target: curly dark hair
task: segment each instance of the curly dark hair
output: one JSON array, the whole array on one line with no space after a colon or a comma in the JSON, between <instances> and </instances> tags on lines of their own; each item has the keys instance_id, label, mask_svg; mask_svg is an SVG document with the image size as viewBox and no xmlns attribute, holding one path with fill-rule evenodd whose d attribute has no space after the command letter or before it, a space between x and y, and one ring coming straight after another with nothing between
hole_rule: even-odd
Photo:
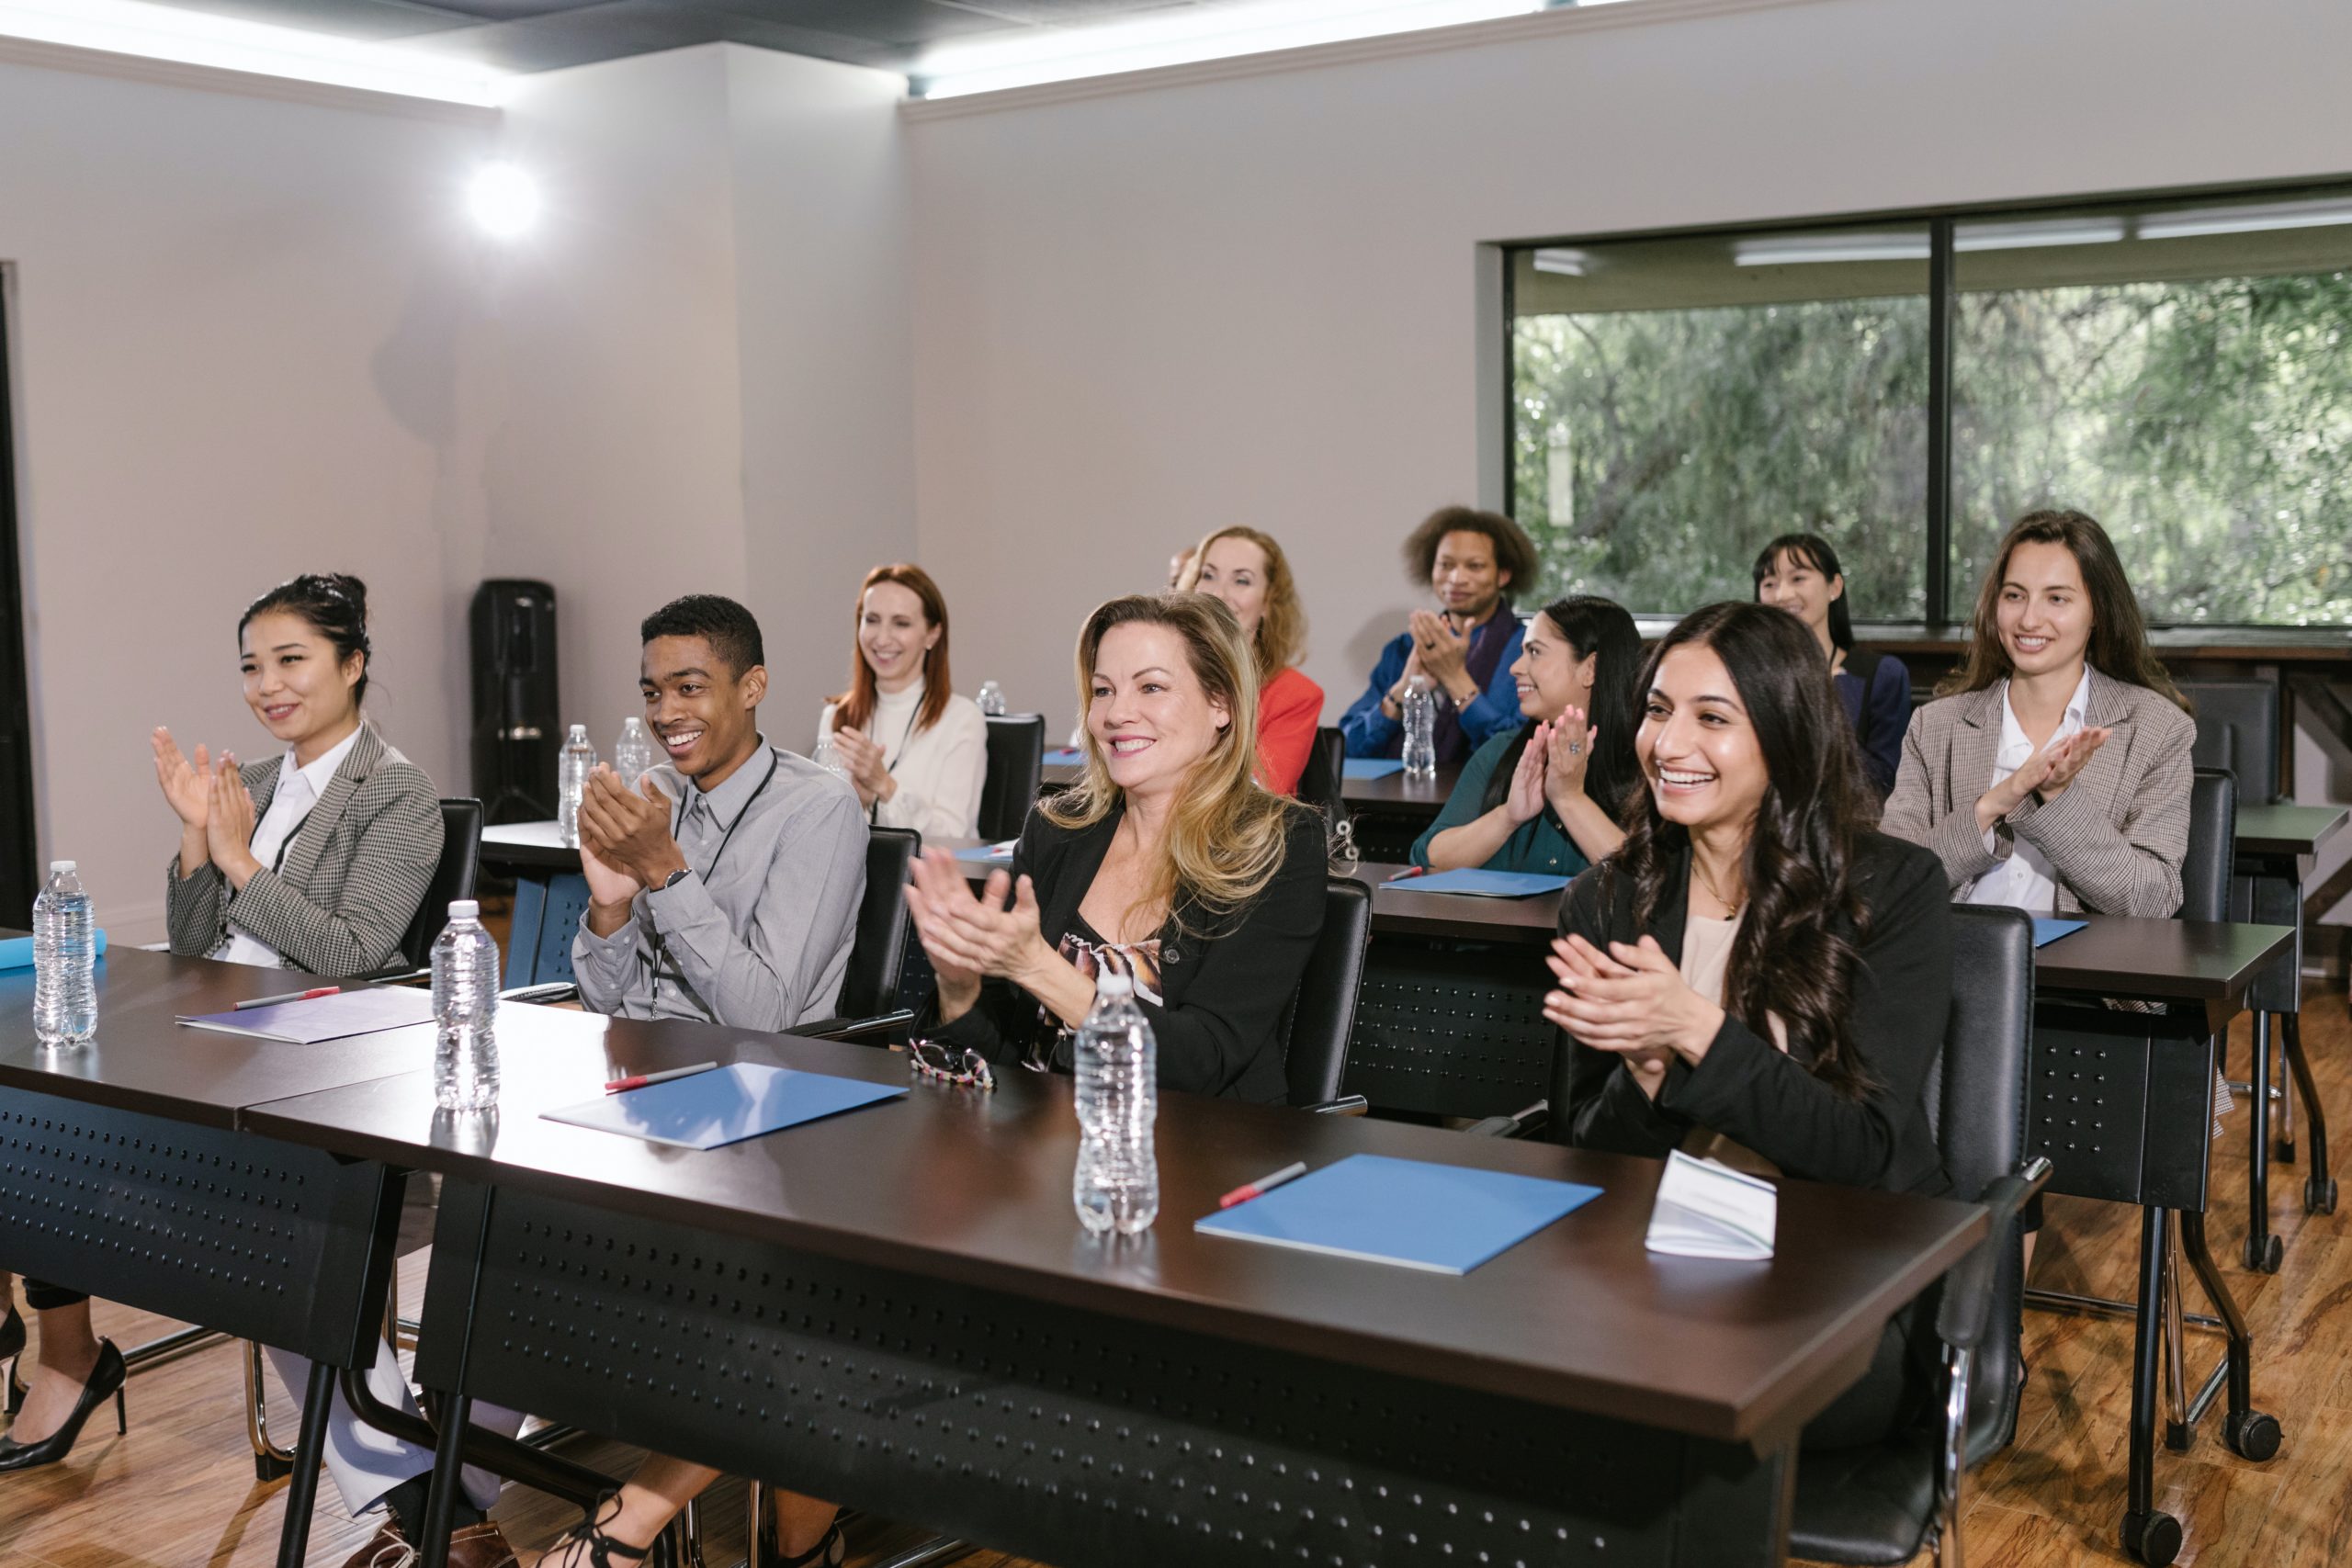
<instances>
[{"instance_id":1,"label":"curly dark hair","mask_svg":"<svg viewBox=\"0 0 2352 1568\"><path fill-rule=\"evenodd\" d=\"M241 649L246 627L257 615L277 610L299 615L333 646L341 663L356 655L362 659L361 672L352 691L354 706L363 703L369 681L372 649L368 631L367 589L363 581L347 573L304 573L270 589L247 605L236 626Z\"/></svg>"},{"instance_id":2,"label":"curly dark hair","mask_svg":"<svg viewBox=\"0 0 2352 1568\"><path fill-rule=\"evenodd\" d=\"M1510 604L1513 590L1526 591L1533 587L1540 567L1534 545L1514 521L1501 514L1454 504L1433 513L1413 530L1404 544L1402 553L1410 581L1425 587L1430 581L1439 547L1447 535L1458 532L1476 533L1489 539L1498 569L1509 574L1502 597Z\"/></svg>"},{"instance_id":3,"label":"curly dark hair","mask_svg":"<svg viewBox=\"0 0 2352 1568\"><path fill-rule=\"evenodd\" d=\"M765 664L761 629L752 613L732 599L712 594L689 594L672 601L645 618L640 626L640 642L647 643L662 637L699 637L707 640L718 656L728 663L738 679L751 670Z\"/></svg>"},{"instance_id":4,"label":"curly dark hair","mask_svg":"<svg viewBox=\"0 0 2352 1568\"><path fill-rule=\"evenodd\" d=\"M1851 875L1861 837L1876 826L1877 806L1864 772L1853 725L1833 690L1815 636L1800 621L1777 608L1752 603L1714 604L1689 615L1655 645L1641 674L1645 705L1665 658L1679 648L1713 649L1729 673L1761 751L1769 780L1752 828L1744 866L1749 900L1726 966L1723 1006L1760 1034L1775 1016L1785 1025L1792 1053L1842 1096L1858 1099L1870 1086L1849 1032L1848 1014L1860 944L1867 936L1868 916ZM1603 876L1632 876L1637 921L1648 925L1689 846L1689 831L1661 816L1653 792L1627 811L1627 839L1602 866Z\"/></svg>"}]
</instances>

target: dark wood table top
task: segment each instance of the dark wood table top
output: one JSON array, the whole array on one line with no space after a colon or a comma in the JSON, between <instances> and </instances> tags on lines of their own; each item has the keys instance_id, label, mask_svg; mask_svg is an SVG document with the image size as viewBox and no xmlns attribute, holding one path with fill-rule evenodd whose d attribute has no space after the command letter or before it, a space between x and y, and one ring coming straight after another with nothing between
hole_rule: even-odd
<instances>
[{"instance_id":1,"label":"dark wood table top","mask_svg":"<svg viewBox=\"0 0 2352 1568\"><path fill-rule=\"evenodd\" d=\"M514 1049L502 1014L503 1094L494 1119L435 1122L427 1072L404 1075L256 1106L246 1121L265 1135L763 1240L890 1269L1726 1440L1783 1438L1855 1376L1890 1314L1956 1261L1984 1232L1974 1206L1797 1182L1783 1183L1777 1260L1765 1265L1654 1258L1643 1248L1658 1164L1364 1119L1330 1118L1164 1092L1157 1131L1164 1207L1152 1232L1125 1240L1091 1237L1073 1216L1069 1189L1078 1135L1069 1080L1007 1069L995 1093L916 1083L909 1099L710 1151L682 1150L545 1120L538 1112L594 1098L612 1075L704 1061L761 1061L882 1082L908 1082L905 1058L886 1050L684 1023L613 1021L602 1039L553 1038ZM1360 1151L1595 1183L1601 1197L1466 1276L1457 1278L1203 1235L1191 1225L1224 1191L1299 1158L1318 1166Z\"/></svg>"},{"instance_id":2,"label":"dark wood table top","mask_svg":"<svg viewBox=\"0 0 2352 1568\"><path fill-rule=\"evenodd\" d=\"M2038 948L2035 956L2035 989L2147 999L2212 1001L2234 997L2265 964L2292 945L2296 932L2290 927L2090 915L2086 928Z\"/></svg>"},{"instance_id":3,"label":"dark wood table top","mask_svg":"<svg viewBox=\"0 0 2352 1568\"><path fill-rule=\"evenodd\" d=\"M2307 806L2283 803L2238 806L2235 821L2234 848L2240 855L2300 855L2312 853L2336 833L2347 820L2347 808L2335 806Z\"/></svg>"},{"instance_id":4,"label":"dark wood table top","mask_svg":"<svg viewBox=\"0 0 2352 1568\"><path fill-rule=\"evenodd\" d=\"M1374 887L1373 927L1375 933L1450 938L1542 945L1555 932L1562 894L1557 892L1507 898L1417 891L1415 878L1395 883L1389 880L1413 868L1405 865L1359 862L1351 874Z\"/></svg>"},{"instance_id":5,"label":"dark wood table top","mask_svg":"<svg viewBox=\"0 0 2352 1568\"><path fill-rule=\"evenodd\" d=\"M554 819L484 827L478 859L484 865L508 874L517 870L577 874L581 868L578 850L560 844Z\"/></svg>"},{"instance_id":6,"label":"dark wood table top","mask_svg":"<svg viewBox=\"0 0 2352 1568\"><path fill-rule=\"evenodd\" d=\"M31 1030L32 974L28 969L0 974L0 1088L31 1090L202 1125L233 1128L243 1109L253 1104L431 1066L435 1034L430 1023L310 1045L287 1044L179 1025L175 1016L228 1010L238 1000L294 991L307 977L287 971L112 947L96 966L99 989L98 1027L93 1042L52 1052L40 1047Z\"/></svg>"}]
</instances>

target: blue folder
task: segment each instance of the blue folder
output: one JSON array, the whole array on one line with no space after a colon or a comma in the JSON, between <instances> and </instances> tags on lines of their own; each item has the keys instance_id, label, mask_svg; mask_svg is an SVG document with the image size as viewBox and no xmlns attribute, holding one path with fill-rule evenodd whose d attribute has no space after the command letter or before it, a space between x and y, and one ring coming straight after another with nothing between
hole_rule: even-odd
<instances>
[{"instance_id":1,"label":"blue folder","mask_svg":"<svg viewBox=\"0 0 2352 1568\"><path fill-rule=\"evenodd\" d=\"M1417 892L1443 893L1496 897L1523 897L1564 890L1570 879L1565 875L1461 868L1385 884Z\"/></svg>"},{"instance_id":2,"label":"blue folder","mask_svg":"<svg viewBox=\"0 0 2352 1568\"><path fill-rule=\"evenodd\" d=\"M1041 760L1045 765L1075 765L1082 763L1085 760L1084 752L1080 749L1064 747L1046 751Z\"/></svg>"},{"instance_id":3,"label":"blue folder","mask_svg":"<svg viewBox=\"0 0 2352 1568\"><path fill-rule=\"evenodd\" d=\"M0 971L32 968L35 963L33 937L0 939ZM95 931L94 948L96 956L103 957L107 948L107 932L102 929Z\"/></svg>"},{"instance_id":4,"label":"blue folder","mask_svg":"<svg viewBox=\"0 0 2352 1568\"><path fill-rule=\"evenodd\" d=\"M1284 1184L1266 1195L1196 1220L1196 1231L1295 1248L1456 1275L1466 1273L1599 1196L1600 1188L1489 1170L1359 1154Z\"/></svg>"},{"instance_id":5,"label":"blue folder","mask_svg":"<svg viewBox=\"0 0 2352 1568\"><path fill-rule=\"evenodd\" d=\"M713 1148L907 1095L908 1088L757 1064L738 1064L540 1113L543 1118L601 1131L631 1134L650 1142L695 1149Z\"/></svg>"},{"instance_id":6,"label":"blue folder","mask_svg":"<svg viewBox=\"0 0 2352 1568\"><path fill-rule=\"evenodd\" d=\"M2033 920L2033 945L2038 949L2086 927L2088 922L2081 920L2036 917Z\"/></svg>"},{"instance_id":7,"label":"blue folder","mask_svg":"<svg viewBox=\"0 0 2352 1568\"><path fill-rule=\"evenodd\" d=\"M997 866L1010 866L1013 858L1013 848L1017 840L1006 840L996 843L974 845L954 851L955 858L960 861Z\"/></svg>"},{"instance_id":8,"label":"blue folder","mask_svg":"<svg viewBox=\"0 0 2352 1568\"><path fill-rule=\"evenodd\" d=\"M1404 766L1401 759L1350 758L1342 761L1342 779L1361 782L1375 780L1402 771Z\"/></svg>"}]
</instances>

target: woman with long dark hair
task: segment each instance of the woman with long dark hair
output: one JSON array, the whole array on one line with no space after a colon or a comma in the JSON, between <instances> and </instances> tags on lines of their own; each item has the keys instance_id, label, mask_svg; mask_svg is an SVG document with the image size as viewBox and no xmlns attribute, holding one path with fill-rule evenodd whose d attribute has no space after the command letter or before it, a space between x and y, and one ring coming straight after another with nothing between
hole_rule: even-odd
<instances>
[{"instance_id":1,"label":"woman with long dark hair","mask_svg":"<svg viewBox=\"0 0 2352 1568\"><path fill-rule=\"evenodd\" d=\"M1720 603L1689 615L1655 647L1644 672L1645 715L1634 744L1647 797L1627 812L1627 837L1616 854L1579 877L1564 900L1544 1014L1563 1031L1553 1073L1554 1136L1567 1144L1657 1157L1681 1147L1797 1178L1929 1195L1948 1186L1922 1092L1941 1043L1951 982L1950 913L1939 869L1929 853L1880 833L1843 708L1820 677L1820 657L1801 623L1765 604ZM1931 1382L1932 1348L1907 1313L1894 1320L1872 1372L1806 1430L1808 1444L1835 1447L1878 1440L1914 1415Z\"/></svg>"},{"instance_id":2,"label":"woman with long dark hair","mask_svg":"<svg viewBox=\"0 0 2352 1568\"><path fill-rule=\"evenodd\" d=\"M1555 602L1532 619L1511 671L1524 723L1483 743L1467 762L1442 810L1411 848L1414 864L1439 871L1467 867L1574 875L1615 849L1623 837L1616 818L1639 783L1634 750L1642 641L1630 614L1610 600L1582 595Z\"/></svg>"},{"instance_id":3,"label":"woman with long dark hair","mask_svg":"<svg viewBox=\"0 0 2352 1568\"><path fill-rule=\"evenodd\" d=\"M1817 535L1792 532L1775 538L1758 554L1752 570L1756 599L1794 614L1811 630L1827 662L1833 684L1852 721L1871 781L1881 799L1893 788L1911 709L1910 672L1900 659L1856 647L1842 567L1832 545Z\"/></svg>"},{"instance_id":4,"label":"woman with long dark hair","mask_svg":"<svg viewBox=\"0 0 2352 1568\"><path fill-rule=\"evenodd\" d=\"M2181 903L2195 730L2186 703L2149 646L2139 605L2110 540L2096 520L2074 511L2030 513L2008 530L1979 592L1966 661L1911 720L1895 787L1886 805L1886 831L1932 849L1943 863L1950 893L1960 901L2012 905L2041 913L2085 911L2156 918L2174 916Z\"/></svg>"}]
</instances>

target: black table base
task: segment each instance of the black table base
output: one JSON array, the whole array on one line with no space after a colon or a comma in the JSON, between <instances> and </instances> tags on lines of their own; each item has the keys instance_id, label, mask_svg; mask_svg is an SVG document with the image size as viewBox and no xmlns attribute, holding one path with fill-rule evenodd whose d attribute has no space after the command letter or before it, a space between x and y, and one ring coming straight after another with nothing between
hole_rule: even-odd
<instances>
[{"instance_id":1,"label":"black table base","mask_svg":"<svg viewBox=\"0 0 2352 1568\"><path fill-rule=\"evenodd\" d=\"M304 1559L334 1369L372 1364L394 1250L402 1179L384 1168L242 1134L21 1090L0 1089L0 1267L73 1289L302 1354L313 1360L280 1543L280 1564L299 1568Z\"/></svg>"},{"instance_id":2,"label":"black table base","mask_svg":"<svg viewBox=\"0 0 2352 1568\"><path fill-rule=\"evenodd\" d=\"M706 1234L503 1187L493 1192L451 1181L444 1189L418 1363L420 1382L451 1394L456 1415L475 1396L1071 1568L1196 1568L1201 1562L1361 1564L1778 1563L1794 1471L1787 1450L1714 1442L1136 1324L1127 1320L815 1257L756 1239ZM436 1507L454 1502L455 1466L436 1472ZM1071 1221L1072 1247L1096 1246Z\"/></svg>"}]
</instances>

